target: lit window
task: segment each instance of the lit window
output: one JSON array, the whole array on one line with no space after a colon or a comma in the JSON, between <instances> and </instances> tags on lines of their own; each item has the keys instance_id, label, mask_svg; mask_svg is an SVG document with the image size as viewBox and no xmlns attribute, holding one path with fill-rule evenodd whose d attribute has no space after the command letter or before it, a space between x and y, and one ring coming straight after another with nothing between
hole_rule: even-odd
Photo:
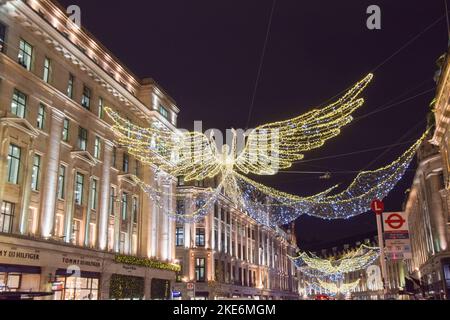
<instances>
[{"instance_id":1,"label":"lit window","mask_svg":"<svg viewBox=\"0 0 450 320\"><path fill-rule=\"evenodd\" d=\"M28 43L22 39L20 40L18 58L18 63L28 70L31 70L32 60L33 51L33 47Z\"/></svg>"},{"instance_id":2,"label":"lit window","mask_svg":"<svg viewBox=\"0 0 450 320\"><path fill-rule=\"evenodd\" d=\"M10 145L9 147L8 160L8 182L14 184L18 184L19 180L19 176L21 157L21 149L18 147L14 145Z\"/></svg>"},{"instance_id":3,"label":"lit window","mask_svg":"<svg viewBox=\"0 0 450 320\"><path fill-rule=\"evenodd\" d=\"M58 188L58 198L62 200L65 198L65 185L66 167L62 165L61 165L59 169Z\"/></svg>"},{"instance_id":4,"label":"lit window","mask_svg":"<svg viewBox=\"0 0 450 320\"><path fill-rule=\"evenodd\" d=\"M80 150L85 151L87 150L87 144L88 134L87 130L81 127L79 129L78 142L78 146Z\"/></svg>"},{"instance_id":5,"label":"lit window","mask_svg":"<svg viewBox=\"0 0 450 320\"><path fill-rule=\"evenodd\" d=\"M37 155L35 155L33 160L32 177L32 189L33 191L37 191L39 187L40 170L41 164L41 156Z\"/></svg>"},{"instance_id":6,"label":"lit window","mask_svg":"<svg viewBox=\"0 0 450 320\"><path fill-rule=\"evenodd\" d=\"M96 137L94 147L94 156L96 159L100 159L101 151L101 139L98 137Z\"/></svg>"},{"instance_id":7,"label":"lit window","mask_svg":"<svg viewBox=\"0 0 450 320\"><path fill-rule=\"evenodd\" d=\"M205 276L206 263L205 258L197 258L196 261L195 267L196 281L199 282L205 282L206 277Z\"/></svg>"},{"instance_id":8,"label":"lit window","mask_svg":"<svg viewBox=\"0 0 450 320\"><path fill-rule=\"evenodd\" d=\"M67 96L72 99L73 99L74 87L75 77L71 74L69 74L69 77L67 91Z\"/></svg>"},{"instance_id":9,"label":"lit window","mask_svg":"<svg viewBox=\"0 0 450 320\"><path fill-rule=\"evenodd\" d=\"M128 201L128 195L125 193L123 193L122 196L122 206L121 211L122 209L122 220L125 221L127 220Z\"/></svg>"},{"instance_id":10,"label":"lit window","mask_svg":"<svg viewBox=\"0 0 450 320\"><path fill-rule=\"evenodd\" d=\"M83 203L84 183L84 177L82 174L78 173L76 175L75 194L75 204L81 206Z\"/></svg>"},{"instance_id":11,"label":"lit window","mask_svg":"<svg viewBox=\"0 0 450 320\"><path fill-rule=\"evenodd\" d=\"M164 118L168 119L169 117L169 111L162 105L160 105L159 108L159 112Z\"/></svg>"},{"instance_id":12,"label":"lit window","mask_svg":"<svg viewBox=\"0 0 450 320\"><path fill-rule=\"evenodd\" d=\"M51 79L52 69L52 64L50 59L46 57L44 63L44 67L43 80L47 83L49 83Z\"/></svg>"},{"instance_id":13,"label":"lit window","mask_svg":"<svg viewBox=\"0 0 450 320\"><path fill-rule=\"evenodd\" d=\"M62 138L64 142L69 142L69 129L70 123L69 119L64 119L63 127Z\"/></svg>"},{"instance_id":14,"label":"lit window","mask_svg":"<svg viewBox=\"0 0 450 320\"><path fill-rule=\"evenodd\" d=\"M23 93L16 89L15 88L14 92L11 105L11 110L12 114L13 114L20 118L25 118L26 113L27 101L27 96Z\"/></svg>"},{"instance_id":15,"label":"lit window","mask_svg":"<svg viewBox=\"0 0 450 320\"><path fill-rule=\"evenodd\" d=\"M104 101L102 97L99 98L98 111L98 117L101 119L103 119L104 111Z\"/></svg>"},{"instance_id":16,"label":"lit window","mask_svg":"<svg viewBox=\"0 0 450 320\"><path fill-rule=\"evenodd\" d=\"M83 89L83 93L82 97L81 104L85 109L90 109L91 93L91 89L86 86L84 86Z\"/></svg>"},{"instance_id":17,"label":"lit window","mask_svg":"<svg viewBox=\"0 0 450 320\"><path fill-rule=\"evenodd\" d=\"M98 204L98 183L96 179L92 180L91 193L91 209L93 210L97 210Z\"/></svg>"},{"instance_id":18,"label":"lit window","mask_svg":"<svg viewBox=\"0 0 450 320\"><path fill-rule=\"evenodd\" d=\"M44 130L45 124L46 114L46 110L44 105L40 103L38 111L37 124L37 128L41 130Z\"/></svg>"},{"instance_id":19,"label":"lit window","mask_svg":"<svg viewBox=\"0 0 450 320\"><path fill-rule=\"evenodd\" d=\"M203 228L197 228L196 231L196 240L195 242L197 247L205 247L205 229Z\"/></svg>"},{"instance_id":20,"label":"lit window","mask_svg":"<svg viewBox=\"0 0 450 320\"><path fill-rule=\"evenodd\" d=\"M177 227L176 230L176 246L180 247L184 245L184 228L182 227Z\"/></svg>"},{"instance_id":21,"label":"lit window","mask_svg":"<svg viewBox=\"0 0 450 320\"><path fill-rule=\"evenodd\" d=\"M15 205L12 203L4 201L2 204L0 214L0 232L3 233L11 233L12 231L14 217L14 213Z\"/></svg>"}]
</instances>

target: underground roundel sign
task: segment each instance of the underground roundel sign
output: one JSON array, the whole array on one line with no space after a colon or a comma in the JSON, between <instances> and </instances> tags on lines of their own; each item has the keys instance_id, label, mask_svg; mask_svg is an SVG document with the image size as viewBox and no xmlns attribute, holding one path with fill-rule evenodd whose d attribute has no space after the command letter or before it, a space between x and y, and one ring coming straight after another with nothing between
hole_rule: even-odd
<instances>
[{"instance_id":1,"label":"underground roundel sign","mask_svg":"<svg viewBox=\"0 0 450 320\"><path fill-rule=\"evenodd\" d=\"M389 213L391 214L387 214L384 218L384 223L385 229L390 230L396 231L403 230L407 227L407 222L403 215L399 213Z\"/></svg>"}]
</instances>

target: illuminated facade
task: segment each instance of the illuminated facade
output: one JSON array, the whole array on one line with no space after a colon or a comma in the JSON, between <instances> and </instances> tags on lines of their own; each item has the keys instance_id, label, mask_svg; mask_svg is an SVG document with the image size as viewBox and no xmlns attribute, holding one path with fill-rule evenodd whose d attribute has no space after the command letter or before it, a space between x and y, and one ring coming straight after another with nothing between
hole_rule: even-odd
<instances>
[{"instance_id":1,"label":"illuminated facade","mask_svg":"<svg viewBox=\"0 0 450 320\"><path fill-rule=\"evenodd\" d=\"M437 299L444 299L450 297L450 251L448 245L449 238L448 193L446 186L446 170L442 167L446 160L442 156L446 151L439 153L439 148L425 141L418 152L418 168L406 204L405 211L408 215L413 259L408 261L408 267L411 277L421 282L421 289L419 293ZM434 138L439 137L439 129Z\"/></svg>"},{"instance_id":2,"label":"illuminated facade","mask_svg":"<svg viewBox=\"0 0 450 320\"><path fill-rule=\"evenodd\" d=\"M166 298L175 279L174 265L175 255L175 225L165 214L175 207L175 199L168 196L157 206L134 182L131 176L137 175L147 183L171 193L177 185L174 179L167 180L153 168L141 164L116 143L104 107L110 107L134 123L144 125L150 121L157 121L171 130L175 128L179 110L172 99L151 79L139 80L84 30L75 26L52 0L2 1L0 16L0 234L0 291L50 291L52 286L56 299ZM120 282L125 280L133 286L125 292L120 291ZM125 255L142 259L122 259Z\"/></svg>"},{"instance_id":3,"label":"illuminated facade","mask_svg":"<svg viewBox=\"0 0 450 320\"><path fill-rule=\"evenodd\" d=\"M234 298L257 299L289 299L294 300L299 299L297 271L293 263L287 256L294 256L297 249L295 236L293 230L285 231L279 228L275 229L259 225L251 218L236 208L227 196L221 195L219 200L209 214L200 222L193 224L177 224L175 232L176 252L176 257L183 270L178 274L175 289L180 292L183 299L191 299L195 294L196 299L230 299ZM197 204L193 200L193 193L203 189L212 181L197 182L195 186L186 186L180 179L178 189L179 195L177 206L178 213L189 213L195 210Z\"/></svg>"}]
</instances>

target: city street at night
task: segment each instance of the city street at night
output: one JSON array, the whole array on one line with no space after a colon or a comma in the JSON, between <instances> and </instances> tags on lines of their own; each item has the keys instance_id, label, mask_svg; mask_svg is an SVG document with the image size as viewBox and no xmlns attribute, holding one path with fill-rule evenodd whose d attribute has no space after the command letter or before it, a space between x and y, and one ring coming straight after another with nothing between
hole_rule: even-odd
<instances>
[{"instance_id":1,"label":"city street at night","mask_svg":"<svg viewBox=\"0 0 450 320\"><path fill-rule=\"evenodd\" d=\"M134 302L164 319L285 318L312 304L316 312L322 304L354 306L372 301L418 306L426 301L450 301L450 0L305 1L299 0L130 0L126 2L99 0L1 0L0 5L0 303L20 310L22 300L34 300L36 305L64 306L63 301L109 302L104 310L124 312L119 304Z\"/></svg>"}]
</instances>

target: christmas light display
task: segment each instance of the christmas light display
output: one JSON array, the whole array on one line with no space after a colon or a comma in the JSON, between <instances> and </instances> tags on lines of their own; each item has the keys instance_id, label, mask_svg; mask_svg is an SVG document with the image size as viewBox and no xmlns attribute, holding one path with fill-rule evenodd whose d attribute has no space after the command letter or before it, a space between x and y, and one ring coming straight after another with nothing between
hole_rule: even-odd
<instances>
[{"instance_id":1,"label":"christmas light display","mask_svg":"<svg viewBox=\"0 0 450 320\"><path fill-rule=\"evenodd\" d=\"M131 154L144 163L154 165L168 176L181 176L185 181L198 180L220 176L220 181L215 189L209 189L192 194L193 200L196 205L195 209L189 213L169 212L170 216L181 222L197 222L209 213L221 193L230 198L237 208L245 212L261 224L273 227L288 224L304 214L324 219L346 219L367 212L373 199L383 199L394 187L403 176L425 135L398 159L391 164L378 170L361 172L347 189L335 195L331 195L337 186L311 197L302 197L288 194L255 182L244 175L250 172L259 175L271 175L284 168L288 168L296 161L303 158L303 152L320 147L329 139L339 134L341 128L351 121L353 112L362 105L363 99L357 98L371 81L374 75L369 74L333 104L321 109L311 111L294 119L264 125L257 128L249 134L245 148L238 154L237 149L237 139L235 131L231 147L225 146L219 152L212 135L209 139L203 133L191 132L171 131L158 122L152 122L150 128L143 128L135 125L110 109L105 110L114 121L113 128L120 142ZM175 193L168 193L144 183L135 176L135 181L149 196L163 207L161 199L165 196L179 196Z\"/></svg>"},{"instance_id":2,"label":"christmas light display","mask_svg":"<svg viewBox=\"0 0 450 320\"><path fill-rule=\"evenodd\" d=\"M315 109L300 116L289 120L267 124L259 127L252 131L247 138L247 142L244 149L238 153L236 131L234 131L232 147L225 145L222 150L218 150L214 137L208 137L202 133L197 132L171 131L157 122L152 122L150 128L143 128L132 123L108 107L104 109L114 122L112 128L118 138L120 144L126 147L130 153L143 163L154 165L173 176L182 176L185 181L202 180L221 174L225 176L239 170L246 175L250 172L260 175L274 175L281 169L291 168L293 162L303 158L303 153L323 146L326 141L340 134L341 128L353 121L352 114L365 102L359 96L371 81L374 75L370 74L352 88L342 97L332 104L321 109Z\"/></svg>"},{"instance_id":3,"label":"christmas light display","mask_svg":"<svg viewBox=\"0 0 450 320\"><path fill-rule=\"evenodd\" d=\"M327 259L321 258L313 254L302 253L297 257L289 257L294 261L301 272L312 278L325 278L330 279L335 282L343 279L346 274L368 268L371 265L380 257L380 249L378 248L362 245L357 249L345 254L339 259L331 258Z\"/></svg>"},{"instance_id":4,"label":"christmas light display","mask_svg":"<svg viewBox=\"0 0 450 320\"><path fill-rule=\"evenodd\" d=\"M403 177L412 161L418 148L427 136L428 131L401 156L389 165L377 170L361 172L350 185L347 189L335 195L330 195L338 186L331 188L317 195L305 198L279 191L256 182L240 174L235 174L235 180L242 195L241 202L244 209L249 215L261 223L272 226L279 225L285 225L297 219L302 215L307 215L329 220L336 219L347 219L368 212L373 199L384 199Z\"/></svg>"},{"instance_id":5,"label":"christmas light display","mask_svg":"<svg viewBox=\"0 0 450 320\"><path fill-rule=\"evenodd\" d=\"M354 291L358 286L360 282L360 279L357 280L351 283L342 283L338 284L331 282L326 282L319 279L318 278L317 283L314 283L306 282L307 286L312 290L316 291L317 292L325 291L327 293L331 296L336 296L340 294L341 294L345 295Z\"/></svg>"}]
</instances>

